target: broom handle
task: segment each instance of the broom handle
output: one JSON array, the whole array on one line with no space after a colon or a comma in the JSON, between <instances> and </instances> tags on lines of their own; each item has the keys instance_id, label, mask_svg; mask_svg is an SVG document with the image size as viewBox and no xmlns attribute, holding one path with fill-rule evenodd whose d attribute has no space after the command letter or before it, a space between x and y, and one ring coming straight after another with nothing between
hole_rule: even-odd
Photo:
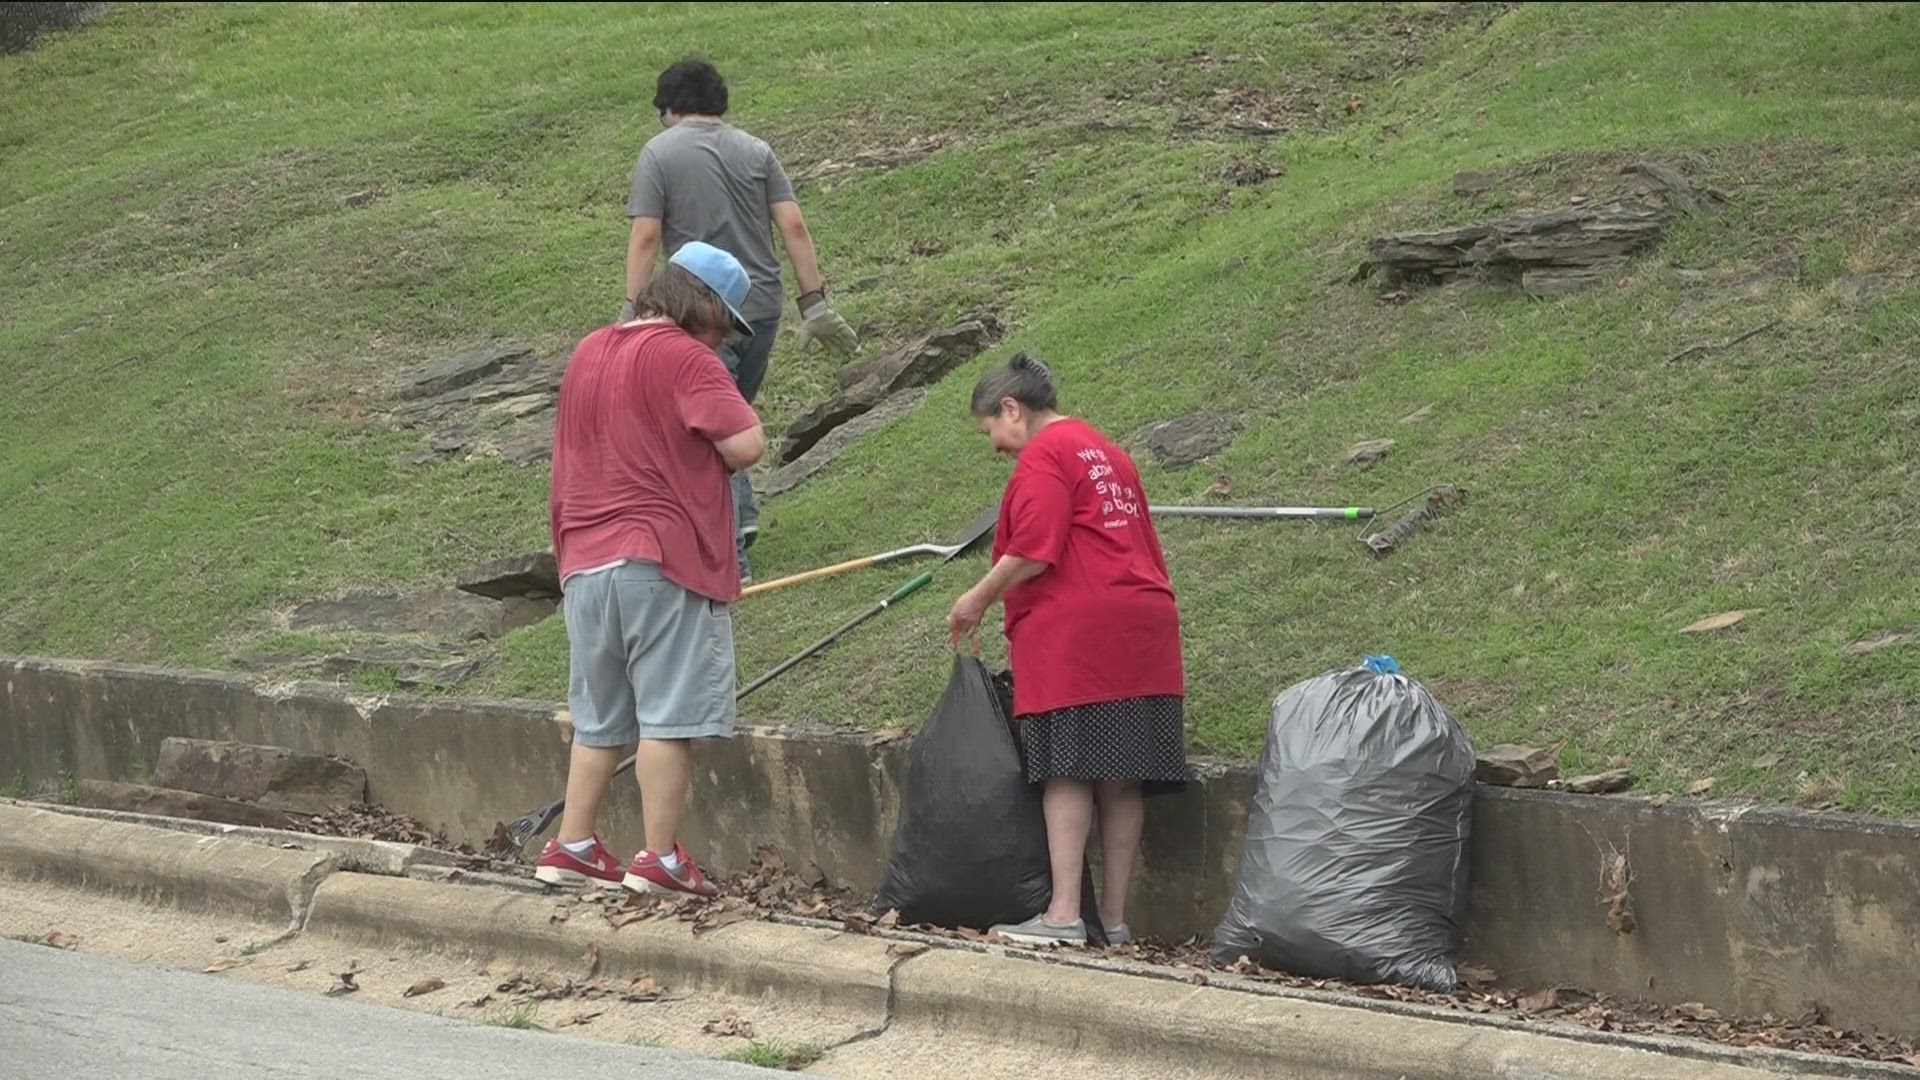
<instances>
[{"instance_id":1,"label":"broom handle","mask_svg":"<svg viewBox=\"0 0 1920 1080\"><path fill-rule=\"evenodd\" d=\"M797 584L872 566L878 561L879 556L867 556L832 565L745 587L741 592L742 598Z\"/></svg>"}]
</instances>

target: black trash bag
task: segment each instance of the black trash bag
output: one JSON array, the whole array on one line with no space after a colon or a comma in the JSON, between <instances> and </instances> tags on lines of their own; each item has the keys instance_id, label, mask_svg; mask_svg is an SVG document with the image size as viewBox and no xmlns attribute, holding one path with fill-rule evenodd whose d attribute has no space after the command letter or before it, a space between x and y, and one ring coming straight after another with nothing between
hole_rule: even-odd
<instances>
[{"instance_id":1,"label":"black trash bag","mask_svg":"<svg viewBox=\"0 0 1920 1080\"><path fill-rule=\"evenodd\" d=\"M1368 667L1322 674L1286 690L1274 704L1233 899L1215 933L1214 960L1224 966L1247 955L1266 967L1299 975L1364 983L1389 982L1446 993L1457 989L1457 937L1466 912L1469 843L1475 755L1465 731L1421 683L1401 675L1389 658L1370 658Z\"/></svg>"},{"instance_id":2,"label":"black trash bag","mask_svg":"<svg viewBox=\"0 0 1920 1080\"><path fill-rule=\"evenodd\" d=\"M1021 922L1044 910L1051 901L1050 865L1040 785L1028 783L1012 719L1011 679L991 674L977 657L957 656L944 694L909 746L902 807L885 876L869 910L876 914L897 909L900 923L986 930L996 924ZM1090 940L1103 942L1089 869L1083 878L1083 914Z\"/></svg>"}]
</instances>

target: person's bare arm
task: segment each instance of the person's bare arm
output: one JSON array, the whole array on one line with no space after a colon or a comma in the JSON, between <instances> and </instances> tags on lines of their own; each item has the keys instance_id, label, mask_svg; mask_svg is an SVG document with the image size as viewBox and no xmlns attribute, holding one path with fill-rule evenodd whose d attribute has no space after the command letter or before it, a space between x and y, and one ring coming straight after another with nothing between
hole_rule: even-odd
<instances>
[{"instance_id":1,"label":"person's bare arm","mask_svg":"<svg viewBox=\"0 0 1920 1080\"><path fill-rule=\"evenodd\" d=\"M631 302L650 281L654 262L661 248L662 224L660 217L633 217L626 266L626 284L625 299Z\"/></svg>"},{"instance_id":2,"label":"person's bare arm","mask_svg":"<svg viewBox=\"0 0 1920 1080\"><path fill-rule=\"evenodd\" d=\"M955 601L947 620L951 634L956 639L975 635L987 611L1014 586L1037 576L1049 569L1050 563L1011 555L1003 555L984 578Z\"/></svg>"},{"instance_id":3,"label":"person's bare arm","mask_svg":"<svg viewBox=\"0 0 1920 1080\"><path fill-rule=\"evenodd\" d=\"M756 424L751 428L715 442L715 447L728 469L734 473L750 467L759 461L765 452L766 442L763 426Z\"/></svg>"},{"instance_id":4,"label":"person's bare arm","mask_svg":"<svg viewBox=\"0 0 1920 1080\"><path fill-rule=\"evenodd\" d=\"M771 213L794 271L795 278L802 295L821 290L825 284L819 269L814 243L797 202L782 201L771 204Z\"/></svg>"}]
</instances>

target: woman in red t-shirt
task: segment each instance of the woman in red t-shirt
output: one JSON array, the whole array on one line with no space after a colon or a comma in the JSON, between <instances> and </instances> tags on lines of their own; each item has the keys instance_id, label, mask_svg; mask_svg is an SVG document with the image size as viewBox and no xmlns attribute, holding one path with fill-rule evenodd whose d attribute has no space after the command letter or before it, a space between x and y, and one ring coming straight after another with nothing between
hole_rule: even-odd
<instances>
[{"instance_id":1,"label":"woman in red t-shirt","mask_svg":"<svg viewBox=\"0 0 1920 1080\"><path fill-rule=\"evenodd\" d=\"M954 635L974 635L993 602L1004 601L1018 720L1029 782L1043 783L1053 886L1050 906L1024 923L993 928L1010 939L1033 943L1084 942L1088 934L1080 916L1085 847L1097 807L1103 852L1099 915L1111 943L1128 942L1124 909L1144 819L1143 794L1181 788L1190 777L1185 755L1179 616L1139 475L1129 456L1088 423L1060 413L1049 370L1023 353L980 379L972 396L972 411L995 450L1018 458L1001 503L990 572L956 602L947 620Z\"/></svg>"}]
</instances>

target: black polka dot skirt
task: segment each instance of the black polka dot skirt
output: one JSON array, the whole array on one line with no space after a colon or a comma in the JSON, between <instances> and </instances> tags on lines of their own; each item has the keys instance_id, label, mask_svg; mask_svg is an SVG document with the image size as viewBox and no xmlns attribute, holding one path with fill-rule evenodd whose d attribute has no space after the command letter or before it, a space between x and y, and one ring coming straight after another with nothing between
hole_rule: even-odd
<instances>
[{"instance_id":1,"label":"black polka dot skirt","mask_svg":"<svg viewBox=\"0 0 1920 1080\"><path fill-rule=\"evenodd\" d=\"M1182 790L1190 778L1184 743L1184 701L1180 695L1140 697L1074 706L1018 718L1027 780L1035 783L1054 778L1093 780L1139 780L1148 794Z\"/></svg>"}]
</instances>

